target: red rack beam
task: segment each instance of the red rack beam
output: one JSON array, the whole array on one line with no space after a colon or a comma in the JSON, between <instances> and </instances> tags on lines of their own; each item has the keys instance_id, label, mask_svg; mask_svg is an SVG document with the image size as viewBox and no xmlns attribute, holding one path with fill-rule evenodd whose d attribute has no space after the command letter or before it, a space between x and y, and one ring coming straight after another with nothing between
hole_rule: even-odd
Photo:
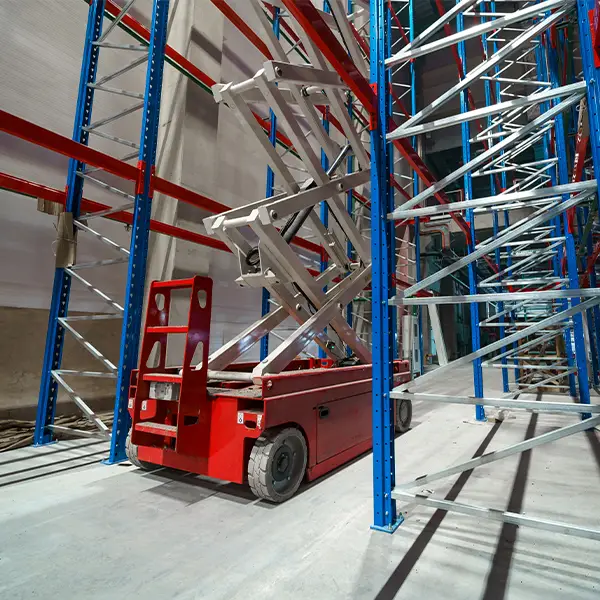
<instances>
[{"instance_id":1,"label":"red rack beam","mask_svg":"<svg viewBox=\"0 0 600 600\"><path fill-rule=\"evenodd\" d=\"M0 188L16 192L31 197L53 202L64 206L66 202L66 196L65 192L22 179L0 172ZM150 228L154 232L167 235L208 247L229 252L229 248L222 242L214 238L155 220L151 220ZM81 208L83 212L97 212L110 209L109 205L82 198ZM133 214L125 211L121 211L104 217L117 222L131 225L133 221Z\"/></svg>"},{"instance_id":2,"label":"red rack beam","mask_svg":"<svg viewBox=\"0 0 600 600\"><path fill-rule=\"evenodd\" d=\"M140 173L138 168L93 149L5 111L0 110L0 130L9 134L68 157L102 169L115 175L133 181L137 181ZM154 175L153 180L154 190L211 213L220 213L231 209L227 206L198 193ZM291 241L296 245L312 252L320 254L321 246L309 241L296 237ZM165 224L161 224L165 227L172 227ZM106 208L110 206L99 205Z\"/></svg>"},{"instance_id":3,"label":"red rack beam","mask_svg":"<svg viewBox=\"0 0 600 600\"><path fill-rule=\"evenodd\" d=\"M31 122L0 109L0 131L4 132L32 143L99 168L119 177L132 181L138 181L138 169L134 166L109 156Z\"/></svg>"},{"instance_id":4,"label":"red rack beam","mask_svg":"<svg viewBox=\"0 0 600 600\"><path fill-rule=\"evenodd\" d=\"M165 46L165 54L171 61L210 88L217 83L211 78L195 65L169 45ZM127 13L122 19L122 23L140 37L148 44L151 36L149 30ZM116 16L120 13L121 9L116 3L111 0L106 0L106 6L105 10L112 16ZM278 131L276 135L278 141L288 147L293 147L290 139ZM270 123L263 119L255 113L253 113L256 119L268 133L270 129Z\"/></svg>"},{"instance_id":5,"label":"red rack beam","mask_svg":"<svg viewBox=\"0 0 600 600\"><path fill-rule=\"evenodd\" d=\"M331 30L322 18L311 0L281 0L288 10L323 54L342 79L372 116L376 118L376 95ZM395 146L405 158L421 180L428 187L435 183L436 179L408 140L400 139L393 142ZM467 240L471 240L471 232L468 224L461 215L452 213L452 217L466 236ZM442 204L450 204L450 199L442 192L438 192L433 195ZM486 255L485 260L492 269L496 271L499 267ZM390 132L395 129L396 125L390 122Z\"/></svg>"},{"instance_id":6,"label":"red rack beam","mask_svg":"<svg viewBox=\"0 0 600 600\"><path fill-rule=\"evenodd\" d=\"M211 0L212 4L223 13L223 14L243 35L247 37L258 50L271 61L272 57L266 45L260 38L247 24L224 0Z\"/></svg>"}]
</instances>

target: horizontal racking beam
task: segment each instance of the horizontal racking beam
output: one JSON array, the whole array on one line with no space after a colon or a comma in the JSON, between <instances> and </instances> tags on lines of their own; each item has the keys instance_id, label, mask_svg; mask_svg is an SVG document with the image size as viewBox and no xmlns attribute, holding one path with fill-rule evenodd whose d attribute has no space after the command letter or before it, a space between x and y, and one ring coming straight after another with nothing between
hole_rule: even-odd
<instances>
[{"instance_id":1,"label":"horizontal racking beam","mask_svg":"<svg viewBox=\"0 0 600 600\"><path fill-rule=\"evenodd\" d=\"M432 498L422 494L415 494L399 491L393 491L392 496L400 500L408 501L444 511L454 512L477 518L487 518L491 520L553 532L578 537L600 541L600 530L575 525L568 523L559 522L527 516L517 513L441 499Z\"/></svg>"},{"instance_id":2,"label":"horizontal racking beam","mask_svg":"<svg viewBox=\"0 0 600 600\"><path fill-rule=\"evenodd\" d=\"M487 397L481 398L477 398L470 396L448 396L435 394L421 393L413 393L406 392L401 395L405 399L428 401L446 404L481 405L489 407L511 409L519 409L534 412L567 413L581 414L588 413L600 413L600 405L596 404L591 405L571 402L551 402L532 400L523 400L503 398L493 398Z\"/></svg>"},{"instance_id":3,"label":"horizontal racking beam","mask_svg":"<svg viewBox=\"0 0 600 600\"><path fill-rule=\"evenodd\" d=\"M64 191L59 190L28 181L0 172L0 188L33 198L37 198L65 206L66 196ZM229 248L223 243L213 237L204 235L152 219L151 224L151 231L216 249L229 252ZM84 198L83 197L81 207L83 212L94 214L111 208L107 205ZM120 211L104 217L111 220L129 225L133 224L133 214L125 211Z\"/></svg>"},{"instance_id":4,"label":"horizontal racking beam","mask_svg":"<svg viewBox=\"0 0 600 600\"><path fill-rule=\"evenodd\" d=\"M66 137L0 109L0 131L4 132L39 146L96 167L128 180L137 182L140 172L137 167L76 142ZM153 180L153 190L212 213L220 213L231 209L227 206L198 193L154 175ZM321 253L321 247L313 242L296 237L292 241L295 245L316 253ZM102 205L104 209L111 207Z\"/></svg>"},{"instance_id":5,"label":"horizontal racking beam","mask_svg":"<svg viewBox=\"0 0 600 600\"><path fill-rule=\"evenodd\" d=\"M396 489L410 489L470 470L479 466L487 464L530 450L534 448L595 427L600 423L600 416L590 417L576 423L562 427L512 445L505 448L487 453L464 462L450 467L441 471L425 475L404 483L396 484Z\"/></svg>"}]
</instances>

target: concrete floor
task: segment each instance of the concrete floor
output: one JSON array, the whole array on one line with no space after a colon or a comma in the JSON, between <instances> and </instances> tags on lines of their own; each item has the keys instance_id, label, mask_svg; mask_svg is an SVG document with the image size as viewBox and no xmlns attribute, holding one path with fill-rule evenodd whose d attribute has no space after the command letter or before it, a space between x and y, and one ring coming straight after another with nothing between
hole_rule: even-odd
<instances>
[{"instance_id":1,"label":"concrete floor","mask_svg":"<svg viewBox=\"0 0 600 600\"><path fill-rule=\"evenodd\" d=\"M0 598L104 598L298 599L424 599L597 600L600 596L600 543L405 505L406 521L393 536L371 531L371 458L367 455L314 484L304 486L296 497L279 507L259 502L243 487L160 470L146 474L128 465L104 466L97 461L106 454L106 444L87 441L64 442L40 449L27 448L0 455ZM437 496L600 528L600 433L594 432L569 438L432 485ZM511 415L501 424L474 424L472 406L433 406L418 402L414 408L413 429L396 441L398 481L409 479L467 459L477 451L492 451L574 421L574 417L522 414ZM428 388L445 393L470 392L470 370L464 368ZM486 394L497 394L497 377L486 376Z\"/></svg>"}]
</instances>

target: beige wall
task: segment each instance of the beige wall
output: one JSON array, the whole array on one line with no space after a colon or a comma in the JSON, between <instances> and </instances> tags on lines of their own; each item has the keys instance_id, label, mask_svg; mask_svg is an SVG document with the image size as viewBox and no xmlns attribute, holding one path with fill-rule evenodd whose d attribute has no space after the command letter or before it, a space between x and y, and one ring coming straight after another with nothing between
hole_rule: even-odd
<instances>
[{"instance_id":1,"label":"beige wall","mask_svg":"<svg viewBox=\"0 0 600 600\"><path fill-rule=\"evenodd\" d=\"M30 416L37 399L54 268L55 218L37 212L35 200L0 190L0 330L2 334L0 345L0 415L29 407ZM66 136L71 136L87 11L84 0L54 0L45 4L35 0L3 0L0 4L0 107ZM216 105L212 97L167 65L165 69L158 160L158 174L233 207L260 198L264 193L266 162L256 150L255 143L239 126L227 109ZM238 288L233 282L238 273L234 256L152 234L149 261L149 279L165 279L199 273L213 277L215 284L211 333L213 350L253 321L260 313L260 291ZM213 5L205 0L171 0L173 18L168 42L217 81L239 80L252 75L261 66L262 58ZM0 171L60 189L64 189L68 163L67 158L0 133ZM203 211L157 196L152 207L156 218L203 233ZM104 322L87 330L78 323L78 328L114 362L118 360L119 322ZM126 268L119 266L85 271L95 285L119 301L123 297ZM85 399L110 399L114 397L114 381L81 378L75 383ZM69 339L65 351L63 368L98 370L99 365ZM84 289L73 284L71 311L102 312L107 307ZM112 114L135 101L107 94L96 94L94 120ZM115 256L92 238L80 236L77 255L81 261ZM136 142L139 137L139 114L116 121L110 132ZM98 76L115 70L133 55L103 49ZM121 224L94 222L95 229L126 246L130 236ZM117 80L119 88L143 90L144 66ZM128 149L94 137L92 146L117 157L128 153ZM85 197L113 204L123 202L87 183ZM137 0L135 18L148 25L151 0ZM118 31L114 43L136 43L128 35ZM175 309L183 316L188 308L180 303Z\"/></svg>"},{"instance_id":2,"label":"beige wall","mask_svg":"<svg viewBox=\"0 0 600 600\"><path fill-rule=\"evenodd\" d=\"M44 353L45 335L48 318L48 311L39 309L26 309L3 307L0 311L0 329L2 336L0 347L0 418L15 418L30 419L34 418L39 389L39 375ZM78 330L107 356L115 356L118 352L120 336L120 321L111 321L84 322L78 325ZM114 402L115 380L83 377L77 380L77 389L90 405L100 409L110 408ZM99 363L72 339L67 338L64 350L64 364L73 369L98 371ZM57 412L74 412L74 404L61 393Z\"/></svg>"}]
</instances>

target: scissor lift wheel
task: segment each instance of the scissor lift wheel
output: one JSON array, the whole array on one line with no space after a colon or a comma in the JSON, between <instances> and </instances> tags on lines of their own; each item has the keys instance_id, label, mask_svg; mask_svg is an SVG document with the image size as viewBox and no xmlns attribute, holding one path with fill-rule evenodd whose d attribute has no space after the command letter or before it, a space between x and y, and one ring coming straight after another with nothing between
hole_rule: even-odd
<instances>
[{"instance_id":1,"label":"scissor lift wheel","mask_svg":"<svg viewBox=\"0 0 600 600\"><path fill-rule=\"evenodd\" d=\"M412 417L412 402L406 399L396 400L395 429L397 433L406 433L410 428Z\"/></svg>"},{"instance_id":2,"label":"scissor lift wheel","mask_svg":"<svg viewBox=\"0 0 600 600\"><path fill-rule=\"evenodd\" d=\"M131 464L141 469L146 470L152 470L158 468L158 466L141 460L138 457L138 446L131 442L131 431L126 438L126 454Z\"/></svg>"},{"instance_id":3,"label":"scissor lift wheel","mask_svg":"<svg viewBox=\"0 0 600 600\"><path fill-rule=\"evenodd\" d=\"M297 490L304 476L307 462L307 448L305 439L301 431L293 426L282 429L266 430L256 441L252 449L248 464L248 482L253 493L259 498L278 503L288 500Z\"/></svg>"}]
</instances>

